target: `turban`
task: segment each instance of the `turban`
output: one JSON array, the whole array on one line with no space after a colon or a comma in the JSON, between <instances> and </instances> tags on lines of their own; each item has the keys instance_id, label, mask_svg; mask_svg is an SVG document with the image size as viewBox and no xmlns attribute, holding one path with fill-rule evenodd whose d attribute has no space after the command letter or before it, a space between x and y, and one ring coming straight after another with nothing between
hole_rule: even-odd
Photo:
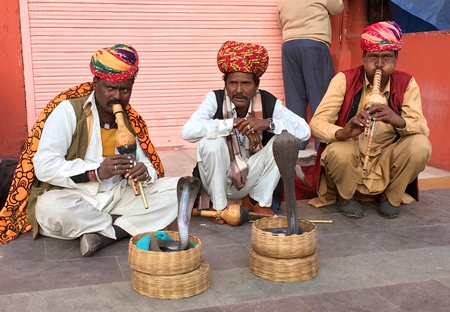
<instances>
[{"instance_id":1,"label":"turban","mask_svg":"<svg viewBox=\"0 0 450 312\"><path fill-rule=\"evenodd\" d=\"M262 45L232 41L226 41L218 51L217 59L218 69L223 73L239 72L250 73L254 73L257 77L261 77L267 69L269 58L267 50Z\"/></svg>"},{"instance_id":2,"label":"turban","mask_svg":"<svg viewBox=\"0 0 450 312\"><path fill-rule=\"evenodd\" d=\"M93 53L90 64L90 69L93 75L110 82L124 82L136 76L138 72L138 67L139 61L137 51L129 45L125 44L117 44L109 48L101 49Z\"/></svg>"},{"instance_id":3,"label":"turban","mask_svg":"<svg viewBox=\"0 0 450 312\"><path fill-rule=\"evenodd\" d=\"M396 22L392 21L385 22L381 22L370 25L365 28L360 40L360 46L363 51L376 52L384 51L389 50L398 51L402 48L403 44L402 35L402 31L400 27Z\"/></svg>"}]
</instances>

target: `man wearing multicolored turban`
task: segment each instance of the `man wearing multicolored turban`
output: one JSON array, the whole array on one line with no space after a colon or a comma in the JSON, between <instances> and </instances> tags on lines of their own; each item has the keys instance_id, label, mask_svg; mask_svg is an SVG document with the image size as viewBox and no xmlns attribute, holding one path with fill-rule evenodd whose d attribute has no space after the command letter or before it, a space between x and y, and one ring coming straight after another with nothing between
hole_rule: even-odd
<instances>
[{"instance_id":1,"label":"man wearing multicolored turban","mask_svg":"<svg viewBox=\"0 0 450 312\"><path fill-rule=\"evenodd\" d=\"M40 233L45 236L63 239L79 239L82 256L90 256L99 249L112 243L119 239L144 232L160 230L171 224L177 216L177 203L176 186L179 178L163 178L164 172L160 159L149 138L147 126L144 120L129 104L135 78L138 72L139 59L136 50L128 44L118 44L111 47L97 50L91 58L90 68L93 75L93 83L85 83L63 92L48 104L31 131L11 189L7 204L3 210L22 211L27 208L25 217L13 213L9 220L2 219L0 225L6 225L1 238L4 243L32 227L34 238ZM123 155L119 153L115 141L118 128L134 137L135 144L128 142L129 150ZM132 179L143 184L144 195L151 204L151 209L145 209L143 198L135 195L131 183ZM111 106L118 103L122 106L123 112L116 113L124 117L116 119ZM28 191L27 196L23 197L23 185ZM117 124L120 119L124 121Z\"/></svg>"},{"instance_id":2,"label":"man wearing multicolored turban","mask_svg":"<svg viewBox=\"0 0 450 312\"><path fill-rule=\"evenodd\" d=\"M401 203L409 203L418 198L417 178L420 172L424 170L431 154L431 145L428 139L429 131L426 120L423 114L419 88L415 80L410 74L395 70L399 50L403 47L402 31L396 22L390 21L376 23L365 28L360 40L363 65L337 74L332 81L310 124L313 137L325 143L318 151L317 160L321 166L317 166L317 182L318 197L309 203L317 207L336 203L340 212L349 218L361 218L364 214L363 206L356 199L376 200L379 215L386 218L396 218L401 211ZM374 79L376 70L381 71L381 83L375 83ZM380 100L373 102L369 96L374 91Z\"/></svg>"},{"instance_id":3,"label":"man wearing multicolored turban","mask_svg":"<svg viewBox=\"0 0 450 312\"><path fill-rule=\"evenodd\" d=\"M247 209L258 213L271 214L278 210L282 193L273 191L279 186L280 174L273 157L272 148L273 136L286 130L301 141L309 139L311 130L305 121L283 106L280 100L266 90L259 90L260 78L267 70L269 58L267 50L261 45L227 40L220 48L217 55L218 68L223 74L225 88L207 93L203 101L182 129L182 137L189 142L198 142L197 151L197 165L193 173L202 179L203 189L211 198L213 209L220 211L226 208L229 200L242 200L242 205ZM212 218L214 222L223 224L224 220Z\"/></svg>"}]
</instances>

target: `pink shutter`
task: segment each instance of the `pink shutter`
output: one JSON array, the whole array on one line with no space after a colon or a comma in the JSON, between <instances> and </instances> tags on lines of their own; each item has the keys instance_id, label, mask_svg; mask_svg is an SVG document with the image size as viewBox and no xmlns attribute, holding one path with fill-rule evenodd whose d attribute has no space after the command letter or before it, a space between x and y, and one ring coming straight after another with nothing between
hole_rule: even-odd
<instances>
[{"instance_id":1,"label":"pink shutter","mask_svg":"<svg viewBox=\"0 0 450 312\"><path fill-rule=\"evenodd\" d=\"M153 143L159 148L187 148L195 146L181 139L181 128L200 103L208 91L223 87L222 75L216 66L216 54L222 43L228 39L263 44L269 51L270 61L268 70L261 80L261 88L268 90L283 99L281 68L281 34L276 19L276 0L238 1L209 0L205 1L158 1L134 0L123 2L107 0L21 0L22 30L24 42L25 76L29 122L30 128L47 102L60 92L72 86L92 79L88 64L92 54L96 49L122 42L131 43L140 55L140 71L135 83L131 103L147 122Z\"/></svg>"}]
</instances>

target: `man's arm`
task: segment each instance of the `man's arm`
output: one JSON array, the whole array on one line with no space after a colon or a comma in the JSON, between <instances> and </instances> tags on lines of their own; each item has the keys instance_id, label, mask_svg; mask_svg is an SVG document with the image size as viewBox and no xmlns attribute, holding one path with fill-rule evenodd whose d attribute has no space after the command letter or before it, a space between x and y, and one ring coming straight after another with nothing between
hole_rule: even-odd
<instances>
[{"instance_id":1,"label":"man's arm","mask_svg":"<svg viewBox=\"0 0 450 312\"><path fill-rule=\"evenodd\" d=\"M323 98L310 122L310 125L313 138L322 142L330 143L338 140L335 133L343 127L335 125L344 99L346 88L346 79L344 74L340 72L332 79L326 93Z\"/></svg>"},{"instance_id":2,"label":"man's arm","mask_svg":"<svg viewBox=\"0 0 450 312\"><path fill-rule=\"evenodd\" d=\"M405 120L405 127L401 128L397 127L397 132L402 136L413 134L422 134L428 137L430 132L430 131L427 125L427 122L423 114L422 105L419 87L416 82L414 78L412 78L405 92L402 107L401 117Z\"/></svg>"},{"instance_id":3,"label":"man's arm","mask_svg":"<svg viewBox=\"0 0 450 312\"><path fill-rule=\"evenodd\" d=\"M213 119L217 110L217 101L214 92L210 92L205 95L204 100L183 127L182 130L182 135L183 139L189 142L194 143L204 137L213 138L229 135L233 126L233 118L221 120L217 119Z\"/></svg>"},{"instance_id":4,"label":"man's arm","mask_svg":"<svg viewBox=\"0 0 450 312\"><path fill-rule=\"evenodd\" d=\"M70 177L76 176L95 169L99 166L95 163L87 164L83 159L76 159L68 162L65 157L72 142L72 136L76 129L77 122L75 113L72 106L69 101L63 101L55 108L46 121L41 137L38 149L33 159L36 176L39 180L58 186L72 188L77 187L77 185Z\"/></svg>"},{"instance_id":5,"label":"man's arm","mask_svg":"<svg viewBox=\"0 0 450 312\"><path fill-rule=\"evenodd\" d=\"M311 131L309 126L305 120L294 113L284 106L282 104L280 100L277 100L275 106L273 114L273 121L275 128L273 131L276 134L280 134L283 130L287 130L288 132L296 137L302 141L305 141L309 139L311 135ZM266 124L269 126L269 123Z\"/></svg>"}]
</instances>

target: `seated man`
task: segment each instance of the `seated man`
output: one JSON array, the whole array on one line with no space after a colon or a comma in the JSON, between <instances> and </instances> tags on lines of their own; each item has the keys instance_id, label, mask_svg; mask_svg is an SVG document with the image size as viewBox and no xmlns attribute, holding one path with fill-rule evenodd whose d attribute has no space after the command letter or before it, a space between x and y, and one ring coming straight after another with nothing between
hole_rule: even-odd
<instances>
[{"instance_id":1,"label":"seated man","mask_svg":"<svg viewBox=\"0 0 450 312\"><path fill-rule=\"evenodd\" d=\"M119 44L112 47L96 51L91 59L90 68L93 75L93 83L85 83L61 94L45 108L34 128L41 127L45 120L38 147L33 159L35 178L31 187L28 203L28 218L32 226L34 238L39 233L45 236L63 239L73 239L81 237L80 248L83 256L90 256L99 249L123 238L143 232L160 230L172 223L177 218L177 200L176 189L178 178L162 178L164 174L161 162L148 136L148 130L144 120L129 104L135 78L138 72L138 54L130 45ZM112 105L118 103L123 107L124 124L132 133L132 139L136 144L134 157L117 153L115 142L115 134L118 129L117 120L112 110ZM144 208L143 198L135 194L130 184L132 180L142 182L145 195L150 205L149 209ZM141 133L137 139L134 133Z\"/></svg>"},{"instance_id":2,"label":"seated man","mask_svg":"<svg viewBox=\"0 0 450 312\"><path fill-rule=\"evenodd\" d=\"M310 124L313 138L328 143L321 154L317 153L322 167L320 183L318 189L319 205L328 205L337 201L340 213L351 218L361 218L364 214L360 204L354 197L373 197L378 201L378 213L385 218L396 218L401 211L400 206L405 191L417 199L417 177L424 169L431 155L431 145L428 139L429 131L426 120L423 115L419 88L414 78L409 74L394 70L398 59L398 52L403 45L401 28L394 22L382 22L367 26L360 39L362 54L363 66L341 72L334 77ZM376 69L382 70L381 86L380 90L387 100L387 104L375 104L368 108L364 102L365 97L371 92ZM367 148L369 139L363 132L370 127L376 121L370 149ZM365 155L369 149L367 171L363 172Z\"/></svg>"},{"instance_id":3,"label":"seated man","mask_svg":"<svg viewBox=\"0 0 450 312\"><path fill-rule=\"evenodd\" d=\"M281 101L267 91L258 90L261 77L268 67L268 53L264 47L256 44L226 41L218 52L217 60L219 69L224 75L225 89L208 92L203 101L182 129L183 139L192 142L198 142L197 151L198 168L203 187L211 198L214 210L226 209L228 200L236 200L243 199L242 204L245 208L259 213L272 214L280 203L272 203L272 195L280 179L280 174L272 153L273 136L286 130L301 141L309 140L311 130L305 121L283 106ZM217 223L224 223L224 220L216 220Z\"/></svg>"}]
</instances>

